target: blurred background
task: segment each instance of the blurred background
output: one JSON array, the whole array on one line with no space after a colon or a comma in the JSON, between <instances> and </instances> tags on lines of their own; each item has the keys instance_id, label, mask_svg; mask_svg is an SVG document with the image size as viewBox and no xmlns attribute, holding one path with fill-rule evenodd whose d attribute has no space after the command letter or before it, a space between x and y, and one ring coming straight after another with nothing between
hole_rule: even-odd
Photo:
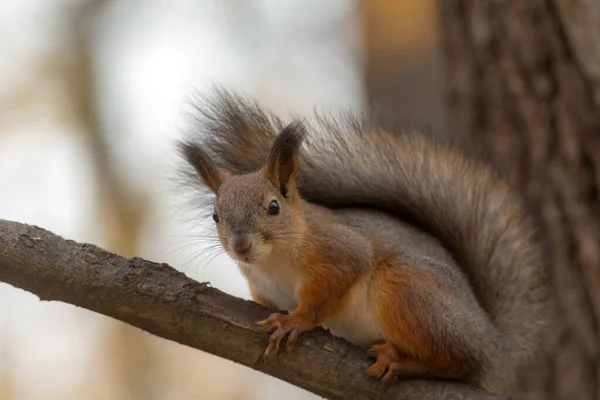
<instances>
[{"instance_id":1,"label":"blurred background","mask_svg":"<svg viewBox=\"0 0 600 400\"><path fill-rule=\"evenodd\" d=\"M178 211L178 197L170 178L176 159L172 143L187 129L190 94L209 91L214 84L249 94L275 110L310 113L313 108L394 108L395 118L436 131L445 128L436 7L433 0L375 1L328 0L277 1L271 0L53 0L3 0L0 7L0 218L38 225L70 239L93 243L128 257L134 255L170 264L197 280L206 281L231 294L249 298L247 286L234 265L225 255L211 260L197 256L200 249L189 237L190 221ZM33 295L0 283L0 400L69 399L282 399L314 399L313 395L249 369L155 337L111 319L61 303L42 303Z\"/></svg>"}]
</instances>

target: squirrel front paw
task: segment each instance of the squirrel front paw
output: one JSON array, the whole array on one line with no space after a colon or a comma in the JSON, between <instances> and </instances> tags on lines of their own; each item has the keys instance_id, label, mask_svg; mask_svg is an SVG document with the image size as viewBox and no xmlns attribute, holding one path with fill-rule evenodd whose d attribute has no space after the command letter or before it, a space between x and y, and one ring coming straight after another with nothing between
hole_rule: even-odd
<instances>
[{"instance_id":1,"label":"squirrel front paw","mask_svg":"<svg viewBox=\"0 0 600 400\"><path fill-rule=\"evenodd\" d=\"M286 350L288 354L291 352L301 332L310 329L302 319L296 316L290 315L285 315L278 313L273 313L265 320L257 322L258 325L268 332L275 331L270 335L269 344L264 353L265 356L276 356L279 351L279 347L282 340L287 337L286 346Z\"/></svg>"}]
</instances>

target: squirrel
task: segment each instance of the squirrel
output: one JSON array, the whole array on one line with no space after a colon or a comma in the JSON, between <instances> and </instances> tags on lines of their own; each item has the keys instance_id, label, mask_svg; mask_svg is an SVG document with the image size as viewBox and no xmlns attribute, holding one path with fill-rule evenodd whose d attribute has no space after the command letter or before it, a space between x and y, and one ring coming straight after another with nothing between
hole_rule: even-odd
<instances>
[{"instance_id":1,"label":"squirrel","mask_svg":"<svg viewBox=\"0 0 600 400\"><path fill-rule=\"evenodd\" d=\"M301 333L322 326L333 334L365 348L375 360L368 372L371 377L389 382L402 378L438 378L464 381L500 395L518 394L520 373L540 356L549 316L549 283L534 225L519 195L488 164L419 131L390 132L363 118L350 115L326 116L317 113L312 120L293 118L288 124L271 112L263 109L258 103L222 90L197 105L196 134L177 143L194 188L206 188L215 196L212 214L223 249L236 261L247 280L253 300L264 306L289 312L272 314L258 324L271 333L265 355L274 357L285 339L285 349L290 352Z\"/></svg>"}]
</instances>

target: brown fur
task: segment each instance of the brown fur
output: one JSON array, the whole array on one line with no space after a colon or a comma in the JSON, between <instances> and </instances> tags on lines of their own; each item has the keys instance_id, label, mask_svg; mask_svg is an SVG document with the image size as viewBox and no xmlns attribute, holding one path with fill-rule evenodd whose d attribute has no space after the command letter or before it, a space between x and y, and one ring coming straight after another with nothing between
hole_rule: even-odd
<instances>
[{"instance_id":1,"label":"brown fur","mask_svg":"<svg viewBox=\"0 0 600 400\"><path fill-rule=\"evenodd\" d=\"M275 254L302 277L296 307L290 307L291 315L274 315L263 324L275 330L267 352L275 352L286 334L293 344L299 333L358 306L352 298L359 295L370 305L383 334L384 348L380 348L378 366L403 376L429 376L459 378L499 394L517 394L516 376L538 356L548 315L548 283L532 224L518 196L487 165L455 149L416 132L393 134L352 117L334 119L320 116L306 123L309 134L298 162L294 161L305 132L296 125L285 129L280 119L252 103L222 92L202 112L199 125L207 134L182 146L187 159L203 178L203 168L210 171L223 169L235 175L219 186L215 207L224 222L219 228L220 239L229 253L228 238L238 226L254 233L255 255ZM277 219L267 217L263 211L271 198L283 205ZM201 162L192 157L203 146L209 150ZM257 268L271 268L264 278L277 277L278 270L258 263ZM253 266L242 266L251 282ZM274 292L267 301L276 301L280 294ZM281 143L292 144L293 151Z\"/></svg>"},{"instance_id":2,"label":"brown fur","mask_svg":"<svg viewBox=\"0 0 600 400\"><path fill-rule=\"evenodd\" d=\"M428 276L419 270L418 266L402 266L402 273L389 266L384 266L381 270L378 286L379 306L377 311L379 319L389 334L387 339L396 346L402 358L395 362L408 359L411 365L417 365L421 371L420 376L434 376L448 378L461 378L474 367L476 357L463 354L455 348L453 343L444 343L440 341L439 337L429 324L427 310L422 304L435 296L444 296L445 287L436 283L434 279ZM416 375L417 371L404 371L412 375Z\"/></svg>"}]
</instances>

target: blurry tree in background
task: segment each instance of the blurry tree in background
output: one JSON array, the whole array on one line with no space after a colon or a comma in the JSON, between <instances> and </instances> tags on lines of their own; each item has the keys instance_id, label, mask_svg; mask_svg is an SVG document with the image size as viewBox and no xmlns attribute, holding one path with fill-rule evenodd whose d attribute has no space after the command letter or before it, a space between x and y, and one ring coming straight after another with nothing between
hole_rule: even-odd
<instances>
[{"instance_id":1,"label":"blurry tree in background","mask_svg":"<svg viewBox=\"0 0 600 400\"><path fill-rule=\"evenodd\" d=\"M116 149L110 145L100 115L98 86L99 82L96 72L92 34L97 19L106 6L110 5L111 0L86 0L77 6L68 20L70 63L66 66L64 73L66 92L70 95L74 118L79 119L81 130L89 144L90 157L94 166L95 178L96 225L102 229L107 240L107 248L116 253L129 257L139 254L140 235L147 216L150 198L148 193L128 184L118 172L120 164L115 153ZM147 344L147 335L137 329L116 321L107 322L110 327L106 336L105 353L116 388L114 400L141 399L157 399L157 388L153 387L150 375L158 373L158 369L153 367Z\"/></svg>"},{"instance_id":2,"label":"blurry tree in background","mask_svg":"<svg viewBox=\"0 0 600 400\"><path fill-rule=\"evenodd\" d=\"M437 5L435 0L416 0L404 1L371 0L360 2L363 25L365 46L365 82L366 102L376 111L381 122L391 125L408 124L441 133L445 126L445 114L443 98L443 86L442 61L438 36Z\"/></svg>"},{"instance_id":3,"label":"blurry tree in background","mask_svg":"<svg viewBox=\"0 0 600 400\"><path fill-rule=\"evenodd\" d=\"M82 180L91 187L92 208L86 222L100 233L89 233L86 238L125 256L136 254L163 260L168 256L155 249L147 231L162 228L156 217L162 204L156 193L154 160L170 158L165 152L139 150L159 130L144 132L150 123L137 126L128 117L132 103L163 94L145 92L147 81L134 97L124 99L126 90L106 73L107 57L112 68L120 63L119 56L137 57L133 49L107 52L103 45L128 40L128 22L147 19L147 10L180 8L173 25L188 18L195 24L216 24L204 35L190 30L191 43L171 43L162 59L138 67L135 72L158 71L191 73L235 89L240 87L270 106L310 111L313 105L372 106L383 113L385 122L415 123L438 132L451 132L487 146L498 163L507 169L514 185L522 189L541 220L559 311L556 327L548 341L551 353L543 367L524 377L532 399L600 399L600 212L598 190L600 179L600 4L581 0L474 1L460 0L293 1L284 7L273 1L167 2L162 1L80 0L45 4L36 18L57 25L56 43L28 69L28 79L15 82L3 80L0 95L0 139L15 130L19 120L42 121L68 134L79 135L91 173ZM101 365L72 390L46 388L45 398L120 399L197 398L201 392L207 398L285 398L310 398L314 396L245 369L153 337L110 319L102 319L102 332L87 356L87 365ZM0 399L20 399L16 381L42 383L40 372L18 370L0 314ZM171 56L185 54L184 63L198 56L203 70L168 68ZM169 31L161 25L144 45L164 47L160 35ZM228 269L222 282L229 282L237 271ZM5 38L2 43L19 43L20 38ZM155 122L149 112L140 119ZM35 365L35 355L31 355L28 366ZM84 367L73 365L69 374ZM200 18L210 8L209 18ZM1 186L0 193L12 190Z\"/></svg>"}]
</instances>

